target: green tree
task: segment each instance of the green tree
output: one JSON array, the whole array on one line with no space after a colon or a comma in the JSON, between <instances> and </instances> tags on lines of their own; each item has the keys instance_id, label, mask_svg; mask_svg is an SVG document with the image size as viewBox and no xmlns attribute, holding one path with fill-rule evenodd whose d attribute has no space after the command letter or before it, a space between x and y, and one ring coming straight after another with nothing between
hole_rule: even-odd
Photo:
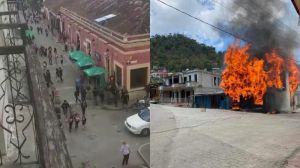
<instances>
[{"instance_id":1,"label":"green tree","mask_svg":"<svg viewBox=\"0 0 300 168\"><path fill-rule=\"evenodd\" d=\"M181 34L171 34L169 35L156 35L150 38L151 60L151 64L154 66L166 67L169 70L174 72L176 71L180 71L184 70L188 68L190 69L197 68L202 69L206 68L206 69L210 70L214 67L221 67L223 63L223 58L224 52L216 52L215 48L207 45L198 43L196 40L187 37Z\"/></svg>"}]
</instances>

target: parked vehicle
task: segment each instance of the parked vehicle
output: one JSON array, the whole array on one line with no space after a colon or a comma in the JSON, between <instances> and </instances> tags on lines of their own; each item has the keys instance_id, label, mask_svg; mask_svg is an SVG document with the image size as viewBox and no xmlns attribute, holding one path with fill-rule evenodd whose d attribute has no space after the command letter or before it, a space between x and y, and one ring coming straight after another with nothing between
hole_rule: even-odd
<instances>
[{"instance_id":1,"label":"parked vehicle","mask_svg":"<svg viewBox=\"0 0 300 168\"><path fill-rule=\"evenodd\" d=\"M129 117L125 120L125 126L126 126L128 130L134 134L138 134L144 136L148 136L150 133L150 108L148 107L145 108L140 111L140 112Z\"/></svg>"}]
</instances>

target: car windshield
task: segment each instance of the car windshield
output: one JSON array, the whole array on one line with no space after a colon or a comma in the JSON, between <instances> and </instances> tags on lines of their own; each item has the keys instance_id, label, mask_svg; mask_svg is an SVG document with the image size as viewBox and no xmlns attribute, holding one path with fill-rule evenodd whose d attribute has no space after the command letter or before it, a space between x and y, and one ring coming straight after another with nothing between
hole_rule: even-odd
<instances>
[{"instance_id":1,"label":"car windshield","mask_svg":"<svg viewBox=\"0 0 300 168\"><path fill-rule=\"evenodd\" d=\"M148 108L144 108L146 109L140 110L142 111L138 113L138 116L145 121L150 122L150 112Z\"/></svg>"}]
</instances>

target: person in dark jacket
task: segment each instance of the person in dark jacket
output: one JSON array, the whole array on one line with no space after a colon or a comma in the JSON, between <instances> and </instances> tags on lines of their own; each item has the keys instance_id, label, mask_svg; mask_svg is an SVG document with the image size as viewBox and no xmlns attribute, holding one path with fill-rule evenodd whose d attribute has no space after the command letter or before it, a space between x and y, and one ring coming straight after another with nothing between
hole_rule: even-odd
<instances>
[{"instance_id":1,"label":"person in dark jacket","mask_svg":"<svg viewBox=\"0 0 300 168\"><path fill-rule=\"evenodd\" d=\"M63 82L63 70L60 66L58 69L60 81Z\"/></svg>"},{"instance_id":2,"label":"person in dark jacket","mask_svg":"<svg viewBox=\"0 0 300 168\"><path fill-rule=\"evenodd\" d=\"M81 89L81 101L85 101L86 99L86 95L87 93L85 88L83 86Z\"/></svg>"},{"instance_id":3,"label":"person in dark jacket","mask_svg":"<svg viewBox=\"0 0 300 168\"><path fill-rule=\"evenodd\" d=\"M83 114L82 119L82 124L83 128L85 128L86 120L86 118Z\"/></svg>"},{"instance_id":4,"label":"person in dark jacket","mask_svg":"<svg viewBox=\"0 0 300 168\"><path fill-rule=\"evenodd\" d=\"M60 62L63 67L63 55L60 55Z\"/></svg>"},{"instance_id":5,"label":"person in dark jacket","mask_svg":"<svg viewBox=\"0 0 300 168\"><path fill-rule=\"evenodd\" d=\"M76 102L76 104L79 100L79 91L76 89L74 93L75 98Z\"/></svg>"},{"instance_id":6,"label":"person in dark jacket","mask_svg":"<svg viewBox=\"0 0 300 168\"><path fill-rule=\"evenodd\" d=\"M49 70L46 70L46 73L44 74L45 80L47 84L48 89L50 86L51 83L52 85L51 75Z\"/></svg>"},{"instance_id":7,"label":"person in dark jacket","mask_svg":"<svg viewBox=\"0 0 300 168\"><path fill-rule=\"evenodd\" d=\"M86 101L81 101L81 102L82 115L85 115L86 110L87 106L87 105Z\"/></svg>"},{"instance_id":8,"label":"person in dark jacket","mask_svg":"<svg viewBox=\"0 0 300 168\"><path fill-rule=\"evenodd\" d=\"M65 117L67 116L67 113L70 107L70 104L66 101L68 100L64 100L64 101L61 106L62 109Z\"/></svg>"},{"instance_id":9,"label":"person in dark jacket","mask_svg":"<svg viewBox=\"0 0 300 168\"><path fill-rule=\"evenodd\" d=\"M69 121L69 132L73 131L72 130L74 119L74 115L72 114L70 114Z\"/></svg>"},{"instance_id":10,"label":"person in dark jacket","mask_svg":"<svg viewBox=\"0 0 300 168\"><path fill-rule=\"evenodd\" d=\"M123 109L125 106L126 110L128 108L129 96L128 91L125 89L123 89L122 91L122 95Z\"/></svg>"}]
</instances>

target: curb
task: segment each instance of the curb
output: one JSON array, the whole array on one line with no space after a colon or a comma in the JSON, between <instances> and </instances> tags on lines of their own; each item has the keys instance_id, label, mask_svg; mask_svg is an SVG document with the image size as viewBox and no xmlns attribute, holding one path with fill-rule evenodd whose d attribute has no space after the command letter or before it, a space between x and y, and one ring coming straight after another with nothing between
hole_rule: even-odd
<instances>
[{"instance_id":1,"label":"curb","mask_svg":"<svg viewBox=\"0 0 300 168\"><path fill-rule=\"evenodd\" d=\"M150 143L146 143L142 145L141 145L138 150L138 153L142 159L146 164L148 168L150 168L150 164L147 160L147 158L146 160L141 151L141 150L144 146L149 145L150 145Z\"/></svg>"}]
</instances>

